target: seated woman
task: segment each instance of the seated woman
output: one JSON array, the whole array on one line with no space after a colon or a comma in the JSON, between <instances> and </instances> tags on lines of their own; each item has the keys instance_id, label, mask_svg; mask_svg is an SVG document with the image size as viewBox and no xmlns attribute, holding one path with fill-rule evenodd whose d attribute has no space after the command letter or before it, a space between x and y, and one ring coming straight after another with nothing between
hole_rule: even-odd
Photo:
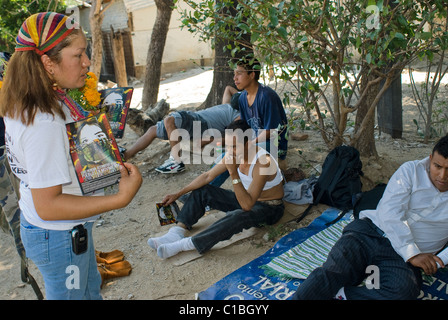
<instances>
[{"instance_id":1,"label":"seated woman","mask_svg":"<svg viewBox=\"0 0 448 320\"><path fill-rule=\"evenodd\" d=\"M215 166L195 179L189 184L176 193L167 195L162 202L167 206L184 194L192 191L177 218L178 226L172 227L164 236L156 238L150 238L147 243L155 249L161 258L168 258L180 252L195 249L201 254L206 252L219 242L229 239L234 235L246 229L275 224L282 216L284 211L283 196L283 177L276 161L265 149L259 148L250 142L251 130L246 121L238 120L228 126L225 134L226 156ZM200 233L191 237L185 237L185 233L204 215L206 206L226 212L226 216L222 218ZM214 178L227 170L229 172L233 186L233 192L209 184Z\"/></svg>"}]
</instances>

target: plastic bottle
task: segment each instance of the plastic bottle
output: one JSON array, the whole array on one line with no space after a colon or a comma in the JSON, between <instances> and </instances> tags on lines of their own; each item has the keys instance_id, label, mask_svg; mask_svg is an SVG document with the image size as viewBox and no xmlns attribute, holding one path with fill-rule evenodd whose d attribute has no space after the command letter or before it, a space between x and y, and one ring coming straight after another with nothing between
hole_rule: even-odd
<instances>
[{"instance_id":1,"label":"plastic bottle","mask_svg":"<svg viewBox=\"0 0 448 320\"><path fill-rule=\"evenodd\" d=\"M215 150L216 156L217 157L219 157L219 159L222 154L222 146L221 142L217 142Z\"/></svg>"},{"instance_id":2,"label":"plastic bottle","mask_svg":"<svg viewBox=\"0 0 448 320\"><path fill-rule=\"evenodd\" d=\"M217 142L216 145L214 155L215 153L215 159L212 165L210 166L212 167L221 161L223 152L222 148L222 144L221 142Z\"/></svg>"}]
</instances>

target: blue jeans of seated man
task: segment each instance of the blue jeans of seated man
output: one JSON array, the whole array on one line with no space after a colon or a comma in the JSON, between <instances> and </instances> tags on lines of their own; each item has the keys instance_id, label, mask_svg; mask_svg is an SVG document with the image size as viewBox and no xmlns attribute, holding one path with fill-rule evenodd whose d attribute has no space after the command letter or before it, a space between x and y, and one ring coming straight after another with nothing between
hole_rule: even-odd
<instances>
[{"instance_id":1,"label":"blue jeans of seated man","mask_svg":"<svg viewBox=\"0 0 448 320\"><path fill-rule=\"evenodd\" d=\"M195 247L200 254L204 253L210 249L219 242L230 239L234 235L252 227L260 227L264 225L271 225L277 222L282 217L284 210L284 205L271 205L261 202L256 202L251 211L244 211L239 204L235 195L232 191L209 185L206 185L196 190L192 191L185 203L176 220L183 223L189 230L205 213L204 207L208 206L214 209L226 212L225 216L210 226L205 230L193 236L192 241Z\"/></svg>"},{"instance_id":2,"label":"blue jeans of seated man","mask_svg":"<svg viewBox=\"0 0 448 320\"><path fill-rule=\"evenodd\" d=\"M30 224L26 220L22 214L21 219L21 238L28 258L37 266L43 277L45 284L45 294L47 300L102 300L100 292L101 282L101 277L98 270L92 236L92 230L93 222L85 223L84 226L88 232L88 247L87 252L77 255L72 250L71 234L69 230L60 231L43 229Z\"/></svg>"},{"instance_id":3,"label":"blue jeans of seated man","mask_svg":"<svg viewBox=\"0 0 448 320\"><path fill-rule=\"evenodd\" d=\"M214 186L219 187L225 182L230 175L229 175L228 171L225 171L210 182L210 185ZM269 141L265 141L265 142L258 143L257 146L258 146L270 152L270 143ZM215 161L218 162L224 157L225 153L224 149L222 153Z\"/></svg>"},{"instance_id":4,"label":"blue jeans of seated man","mask_svg":"<svg viewBox=\"0 0 448 320\"><path fill-rule=\"evenodd\" d=\"M421 273L419 269L406 262L396 252L388 239L380 234L378 229L369 219L356 219L344 228L341 238L335 243L323 265L315 269L298 288L293 298L299 300L332 300L342 286L348 300L402 300L417 299L422 283ZM370 274L375 282L375 275L366 268L370 266L377 267L373 270L378 277L379 283L374 283L371 287L365 286L357 286Z\"/></svg>"}]
</instances>

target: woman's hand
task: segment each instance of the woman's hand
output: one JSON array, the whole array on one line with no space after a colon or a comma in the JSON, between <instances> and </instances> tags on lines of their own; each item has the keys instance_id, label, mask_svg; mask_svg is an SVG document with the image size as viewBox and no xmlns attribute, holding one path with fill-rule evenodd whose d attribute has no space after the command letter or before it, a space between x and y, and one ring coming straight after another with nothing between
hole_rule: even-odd
<instances>
[{"instance_id":1,"label":"woman's hand","mask_svg":"<svg viewBox=\"0 0 448 320\"><path fill-rule=\"evenodd\" d=\"M141 174L139 170L135 165L128 163L124 163L120 168L121 178L120 178L118 195L119 195L124 203L123 207L129 204L132 200L140 188L142 183L142 178Z\"/></svg>"},{"instance_id":2,"label":"woman's hand","mask_svg":"<svg viewBox=\"0 0 448 320\"><path fill-rule=\"evenodd\" d=\"M37 188L31 189L34 204L37 212L41 219L50 221L59 220L74 220L87 218L108 211L123 208L129 204L138 191L142 183L142 177L137 167L126 162L120 169L121 173L121 178L119 184L119 191L115 194L107 196L84 196L68 194L63 193L62 185L58 185L45 188Z\"/></svg>"}]
</instances>

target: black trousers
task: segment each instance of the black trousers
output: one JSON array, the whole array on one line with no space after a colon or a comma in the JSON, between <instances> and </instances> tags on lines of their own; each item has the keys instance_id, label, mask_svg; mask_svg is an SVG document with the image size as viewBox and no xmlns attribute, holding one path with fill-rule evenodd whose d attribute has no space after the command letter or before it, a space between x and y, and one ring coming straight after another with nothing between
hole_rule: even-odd
<instances>
[{"instance_id":1,"label":"black trousers","mask_svg":"<svg viewBox=\"0 0 448 320\"><path fill-rule=\"evenodd\" d=\"M381 235L378 228L368 219L357 219L346 226L341 237L335 244L330 252L326 261L322 266L314 270L309 276L299 287L293 298L299 300L328 300L333 299L340 288L343 286L347 299L372 300L401 300L416 299L419 294L422 283L421 270L405 262L402 257L398 255L391 245L389 240ZM358 286L368 277L379 282L366 286Z\"/></svg>"},{"instance_id":2,"label":"black trousers","mask_svg":"<svg viewBox=\"0 0 448 320\"><path fill-rule=\"evenodd\" d=\"M257 201L250 211L244 211L239 204L235 194L231 191L210 185L206 185L190 193L176 220L183 223L189 230L205 213L204 207L208 206L214 209L226 212L226 215L201 232L192 237L192 241L198 252L202 254L209 250L216 244L221 241L228 240L234 235L252 227L261 227L264 225L271 225L280 220L284 212L284 205L271 205Z\"/></svg>"}]
</instances>

